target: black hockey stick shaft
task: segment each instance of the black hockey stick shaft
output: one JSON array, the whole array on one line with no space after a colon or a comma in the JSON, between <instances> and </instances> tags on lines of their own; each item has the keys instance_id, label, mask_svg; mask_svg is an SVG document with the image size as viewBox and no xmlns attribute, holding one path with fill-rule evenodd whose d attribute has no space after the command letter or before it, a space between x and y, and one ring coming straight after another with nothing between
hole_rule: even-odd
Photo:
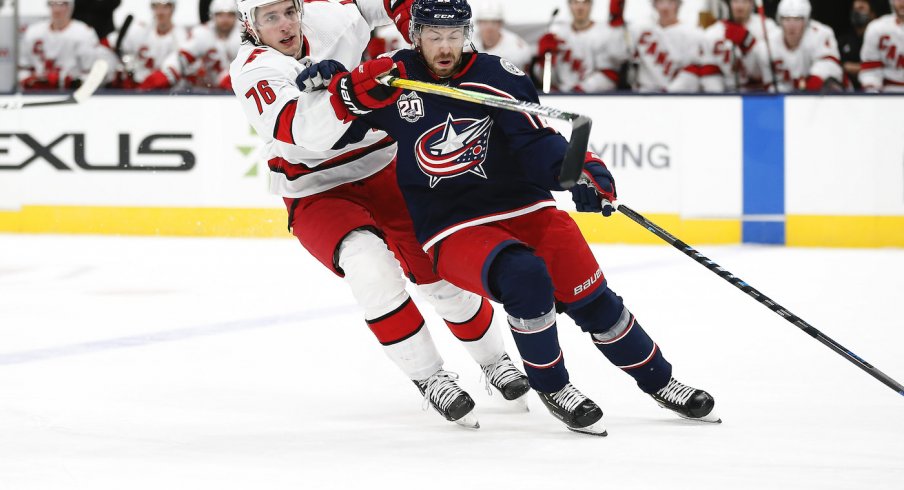
<instances>
[{"instance_id":1,"label":"black hockey stick shaft","mask_svg":"<svg viewBox=\"0 0 904 490\"><path fill-rule=\"evenodd\" d=\"M115 45L114 51L121 64L123 63L122 45L130 27L133 21L133 14L128 14L123 23L119 31Z\"/></svg>"},{"instance_id":2,"label":"black hockey stick shaft","mask_svg":"<svg viewBox=\"0 0 904 490\"><path fill-rule=\"evenodd\" d=\"M904 397L904 386L879 370L869 363L786 309L742 280L720 266L684 242L675 237L648 219L625 205L620 204L616 206L620 212L711 271L802 330L809 335L834 351Z\"/></svg>"}]
</instances>

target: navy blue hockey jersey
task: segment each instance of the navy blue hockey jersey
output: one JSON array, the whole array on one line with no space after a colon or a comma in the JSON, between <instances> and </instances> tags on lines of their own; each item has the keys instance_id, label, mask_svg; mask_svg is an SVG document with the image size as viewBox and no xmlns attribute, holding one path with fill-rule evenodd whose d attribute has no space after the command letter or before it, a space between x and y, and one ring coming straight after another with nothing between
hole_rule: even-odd
<instances>
[{"instance_id":1,"label":"navy blue hockey jersey","mask_svg":"<svg viewBox=\"0 0 904 490\"><path fill-rule=\"evenodd\" d=\"M445 237L462 228L522 215L543 207L556 206L550 190L560 190L558 175L568 142L538 117L424 93L405 91L397 103L361 117L365 123L388 132L398 143L398 181L413 221L417 238L426 250ZM529 78L510 62L492 55L464 53L464 69L447 81L448 85L514 99L538 102L537 92ZM415 50L400 50L392 58L404 66L405 78L438 83Z\"/></svg>"}]
</instances>

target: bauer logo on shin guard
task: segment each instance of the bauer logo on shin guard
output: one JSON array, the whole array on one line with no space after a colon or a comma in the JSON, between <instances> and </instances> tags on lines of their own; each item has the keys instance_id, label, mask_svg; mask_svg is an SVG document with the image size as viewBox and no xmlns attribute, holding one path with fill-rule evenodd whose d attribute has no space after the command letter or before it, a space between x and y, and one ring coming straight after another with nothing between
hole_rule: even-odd
<instances>
[{"instance_id":1,"label":"bauer logo on shin guard","mask_svg":"<svg viewBox=\"0 0 904 490\"><path fill-rule=\"evenodd\" d=\"M597 269L595 273L589 278L579 285L574 288L574 295L578 295L583 292L588 290L602 277L602 273L601 269Z\"/></svg>"}]
</instances>

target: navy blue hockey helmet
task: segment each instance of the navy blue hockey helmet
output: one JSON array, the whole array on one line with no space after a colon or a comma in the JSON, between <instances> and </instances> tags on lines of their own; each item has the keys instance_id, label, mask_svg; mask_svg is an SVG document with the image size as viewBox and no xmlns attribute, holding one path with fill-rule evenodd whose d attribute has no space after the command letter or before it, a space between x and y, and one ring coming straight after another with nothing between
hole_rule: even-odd
<instances>
[{"instance_id":1,"label":"navy blue hockey helmet","mask_svg":"<svg viewBox=\"0 0 904 490\"><path fill-rule=\"evenodd\" d=\"M425 26L450 27L465 27L465 40L470 40L472 29L472 9L466 0L416 0L411 7L410 38L417 47L420 31Z\"/></svg>"}]
</instances>

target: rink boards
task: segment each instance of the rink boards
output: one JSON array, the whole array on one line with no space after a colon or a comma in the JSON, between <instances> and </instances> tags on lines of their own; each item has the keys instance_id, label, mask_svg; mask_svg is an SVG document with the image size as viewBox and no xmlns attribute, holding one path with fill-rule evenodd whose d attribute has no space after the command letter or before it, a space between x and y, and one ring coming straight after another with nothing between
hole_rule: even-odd
<instances>
[{"instance_id":1,"label":"rink boards","mask_svg":"<svg viewBox=\"0 0 904 490\"><path fill-rule=\"evenodd\" d=\"M767 243L800 246L904 246L904 97L885 96L785 97L757 96L552 96L541 102L591 116L595 122L590 146L603 157L615 175L620 199L689 243ZM61 106L0 112L0 232L79 233L193 236L287 236L283 201L267 193L267 173L258 138L245 121L235 98L223 96L107 96L96 96L81 106ZM657 243L658 238L621 216L613 219L574 214L589 240L600 243ZM573 209L567 192L558 197L564 208Z\"/></svg>"}]
</instances>

